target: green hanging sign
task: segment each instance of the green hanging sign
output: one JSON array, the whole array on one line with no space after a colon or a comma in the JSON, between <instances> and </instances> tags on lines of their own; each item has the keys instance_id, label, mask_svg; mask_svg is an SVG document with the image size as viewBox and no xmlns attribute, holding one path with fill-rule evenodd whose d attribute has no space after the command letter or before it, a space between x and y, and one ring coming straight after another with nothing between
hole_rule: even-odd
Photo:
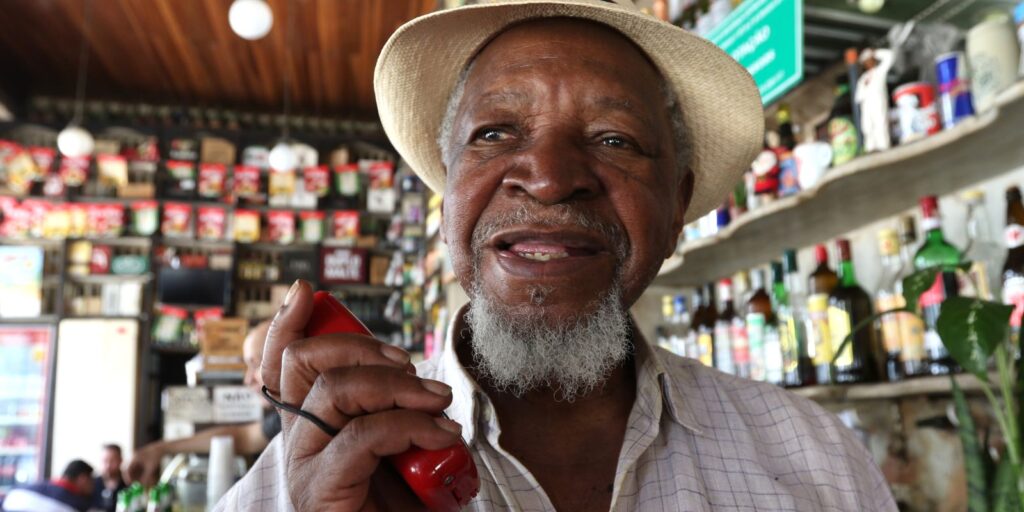
<instances>
[{"instance_id":1,"label":"green hanging sign","mask_svg":"<svg viewBox=\"0 0 1024 512\"><path fill-rule=\"evenodd\" d=\"M749 71L756 82L764 104L770 103L799 83L803 77L803 0L746 0L721 24L709 34L708 39L728 53Z\"/></svg>"}]
</instances>

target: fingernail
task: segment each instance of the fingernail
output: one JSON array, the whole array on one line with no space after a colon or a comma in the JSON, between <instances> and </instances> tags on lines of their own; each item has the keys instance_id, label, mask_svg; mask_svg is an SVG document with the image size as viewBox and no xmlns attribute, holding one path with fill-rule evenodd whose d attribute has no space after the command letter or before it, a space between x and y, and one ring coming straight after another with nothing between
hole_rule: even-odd
<instances>
[{"instance_id":1,"label":"fingernail","mask_svg":"<svg viewBox=\"0 0 1024 512\"><path fill-rule=\"evenodd\" d=\"M294 296L297 292L300 286L300 280L296 280L291 287L285 297L283 302L282 307L287 307Z\"/></svg>"},{"instance_id":2,"label":"fingernail","mask_svg":"<svg viewBox=\"0 0 1024 512\"><path fill-rule=\"evenodd\" d=\"M404 350L393 345L383 344L381 348L382 355L395 362L403 365L409 363L410 359L410 355Z\"/></svg>"},{"instance_id":3,"label":"fingernail","mask_svg":"<svg viewBox=\"0 0 1024 512\"><path fill-rule=\"evenodd\" d=\"M460 424L454 421L447 418L441 417L435 417L434 419L437 425L443 429L450 432L454 434L461 434L462 428Z\"/></svg>"},{"instance_id":4,"label":"fingernail","mask_svg":"<svg viewBox=\"0 0 1024 512\"><path fill-rule=\"evenodd\" d=\"M421 382L424 388L433 393L443 397L447 397L451 395L452 391L451 387L444 383L439 381L427 379L422 379Z\"/></svg>"}]
</instances>

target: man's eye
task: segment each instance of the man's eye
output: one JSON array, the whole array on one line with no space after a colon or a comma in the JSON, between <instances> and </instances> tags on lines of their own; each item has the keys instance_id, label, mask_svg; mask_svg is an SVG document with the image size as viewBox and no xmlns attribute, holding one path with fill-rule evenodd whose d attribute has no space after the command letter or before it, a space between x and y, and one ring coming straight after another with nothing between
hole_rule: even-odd
<instances>
[{"instance_id":1,"label":"man's eye","mask_svg":"<svg viewBox=\"0 0 1024 512\"><path fill-rule=\"evenodd\" d=\"M503 140L507 137L507 134L501 130L493 128L486 128L477 132L473 140L480 140L488 142L497 142Z\"/></svg>"},{"instance_id":2,"label":"man's eye","mask_svg":"<svg viewBox=\"0 0 1024 512\"><path fill-rule=\"evenodd\" d=\"M621 137L615 136L608 136L601 139L601 143L606 146L610 147L619 148L625 148L629 146L629 142L625 139Z\"/></svg>"}]
</instances>

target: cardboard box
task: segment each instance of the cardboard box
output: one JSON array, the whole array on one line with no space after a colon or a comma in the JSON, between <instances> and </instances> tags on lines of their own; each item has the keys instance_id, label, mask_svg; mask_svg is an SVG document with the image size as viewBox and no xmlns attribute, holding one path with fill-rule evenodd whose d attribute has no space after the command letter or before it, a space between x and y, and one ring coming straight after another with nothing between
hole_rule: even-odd
<instances>
[{"instance_id":1,"label":"cardboard box","mask_svg":"<svg viewBox=\"0 0 1024 512\"><path fill-rule=\"evenodd\" d=\"M200 159L200 163L208 163L230 165L234 164L236 157L236 149L234 145L226 139L214 137L204 137L201 142Z\"/></svg>"},{"instance_id":2,"label":"cardboard box","mask_svg":"<svg viewBox=\"0 0 1024 512\"><path fill-rule=\"evenodd\" d=\"M204 368L210 370L233 370L240 369L244 371L245 367L243 356L243 343L248 330L248 321L243 318L225 318L218 320L210 320L205 323L200 341L200 352L204 359Z\"/></svg>"}]
</instances>

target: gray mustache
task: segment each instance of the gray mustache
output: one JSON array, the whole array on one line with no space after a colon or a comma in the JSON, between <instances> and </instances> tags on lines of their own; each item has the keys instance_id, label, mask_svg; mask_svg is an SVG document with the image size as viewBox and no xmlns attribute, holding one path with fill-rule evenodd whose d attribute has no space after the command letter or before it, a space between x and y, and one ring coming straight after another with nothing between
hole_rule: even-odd
<instances>
[{"instance_id":1,"label":"gray mustache","mask_svg":"<svg viewBox=\"0 0 1024 512\"><path fill-rule=\"evenodd\" d=\"M561 204L552 206L533 206L521 205L513 211L501 214L484 222L478 223L473 233L470 247L477 256L493 235L504 229L519 225L532 225L555 228L562 227L572 227L581 228L598 234L610 243L611 248L619 263L625 260L629 253L630 247L628 239L621 227L616 224L605 221L590 212L568 204Z\"/></svg>"}]
</instances>

